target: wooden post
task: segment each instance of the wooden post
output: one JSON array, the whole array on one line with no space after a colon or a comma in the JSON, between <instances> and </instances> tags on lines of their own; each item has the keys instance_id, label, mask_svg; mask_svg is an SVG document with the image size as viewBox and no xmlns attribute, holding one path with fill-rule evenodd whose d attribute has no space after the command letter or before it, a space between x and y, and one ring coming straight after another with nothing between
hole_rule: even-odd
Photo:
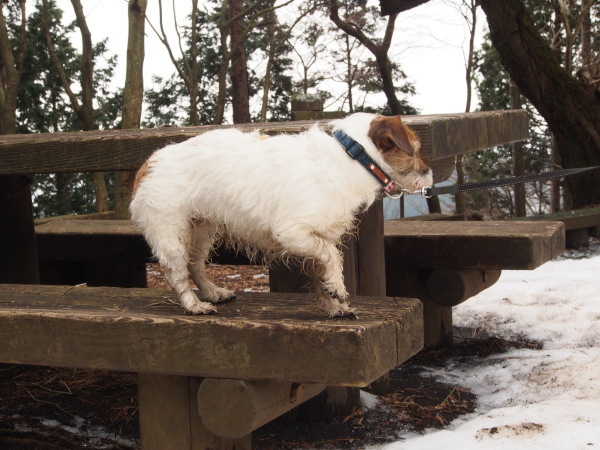
<instances>
[{"instance_id":1,"label":"wooden post","mask_svg":"<svg viewBox=\"0 0 600 450\"><path fill-rule=\"evenodd\" d=\"M251 434L236 439L224 439L214 435L206 429L198 413L197 396L202 379L192 377L162 375L139 373L139 403L140 427L143 450L203 450L208 449L231 450L251 450Z\"/></svg>"},{"instance_id":2,"label":"wooden post","mask_svg":"<svg viewBox=\"0 0 600 450\"><path fill-rule=\"evenodd\" d=\"M30 186L31 179L25 176L17 175L0 176L0 222L0 282L5 283L39 284L39 274L33 217L33 213Z\"/></svg>"},{"instance_id":3,"label":"wooden post","mask_svg":"<svg viewBox=\"0 0 600 450\"><path fill-rule=\"evenodd\" d=\"M452 308L448 306L441 306L434 302L426 288L428 279L432 271L428 269L397 268L388 266L386 269L386 274L387 296L404 296L420 299L423 304L424 324L424 342L426 348L432 348L441 345L450 345L452 342Z\"/></svg>"}]
</instances>

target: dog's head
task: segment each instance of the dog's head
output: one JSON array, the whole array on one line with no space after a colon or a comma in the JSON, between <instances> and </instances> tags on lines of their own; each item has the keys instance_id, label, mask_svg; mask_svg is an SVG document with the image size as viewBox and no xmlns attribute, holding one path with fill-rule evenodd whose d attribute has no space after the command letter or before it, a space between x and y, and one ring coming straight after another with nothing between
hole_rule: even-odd
<instances>
[{"instance_id":1,"label":"dog's head","mask_svg":"<svg viewBox=\"0 0 600 450\"><path fill-rule=\"evenodd\" d=\"M431 169L424 163L419 154L420 142L412 131L406 127L399 116L375 116L370 125L368 136L381 153L385 162L392 168L392 172L387 174L400 185L396 189L405 189L416 190L433 185L433 178Z\"/></svg>"}]
</instances>

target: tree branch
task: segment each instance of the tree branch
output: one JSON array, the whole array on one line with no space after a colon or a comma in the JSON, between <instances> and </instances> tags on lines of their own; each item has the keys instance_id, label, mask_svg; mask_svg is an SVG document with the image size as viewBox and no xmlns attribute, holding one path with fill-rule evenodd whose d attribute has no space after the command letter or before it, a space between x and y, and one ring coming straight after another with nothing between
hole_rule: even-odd
<instances>
[{"instance_id":1,"label":"tree branch","mask_svg":"<svg viewBox=\"0 0 600 450\"><path fill-rule=\"evenodd\" d=\"M82 124L85 124L85 114L75 94L72 89L69 81L67 77L63 66L58 56L50 33L49 22L49 8L47 0L43 0L43 7L41 20L44 31L44 35L46 42L46 44L50 58L56 70L62 85L71 103L72 107Z\"/></svg>"}]
</instances>

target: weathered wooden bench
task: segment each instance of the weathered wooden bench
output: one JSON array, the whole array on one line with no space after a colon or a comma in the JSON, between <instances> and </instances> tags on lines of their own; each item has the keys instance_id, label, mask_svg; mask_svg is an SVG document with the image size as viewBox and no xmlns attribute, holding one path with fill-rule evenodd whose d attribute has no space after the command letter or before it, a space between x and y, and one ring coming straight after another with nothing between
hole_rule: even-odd
<instances>
[{"instance_id":1,"label":"weathered wooden bench","mask_svg":"<svg viewBox=\"0 0 600 450\"><path fill-rule=\"evenodd\" d=\"M560 222L518 222L504 221L482 222L397 220L385 222L386 294L393 295L415 297L423 301L425 322L425 345L429 347L452 341L452 308L494 284L499 278L502 270L531 270L560 255L565 249L564 225Z\"/></svg>"},{"instance_id":2,"label":"weathered wooden bench","mask_svg":"<svg viewBox=\"0 0 600 450\"><path fill-rule=\"evenodd\" d=\"M422 307L418 299L358 297L351 300L361 311L360 321L325 320L312 299L302 294L259 294L241 293L236 301L220 306L219 315L197 317L184 315L170 290L32 285L0 285L0 362L139 372L139 405L143 448L162 449L207 448L250 448L250 432L320 392L327 386L366 386L422 349Z\"/></svg>"},{"instance_id":3,"label":"weathered wooden bench","mask_svg":"<svg viewBox=\"0 0 600 450\"><path fill-rule=\"evenodd\" d=\"M566 244L568 248L579 248L588 244L590 237L600 237L600 207L588 208L547 214L525 218L519 218L515 220L557 221L561 222L565 225L566 237Z\"/></svg>"},{"instance_id":4,"label":"weathered wooden bench","mask_svg":"<svg viewBox=\"0 0 600 450\"><path fill-rule=\"evenodd\" d=\"M450 342L452 333L451 308L491 286L498 280L502 270L532 270L562 253L565 248L564 225L560 222L516 222L506 221L488 222L440 221L441 216L433 215L426 220L397 220L385 222L385 263L386 295L420 298L425 306L425 342L428 347ZM63 283L77 284L85 282L93 286L123 282L133 286L145 286L145 263L151 260L151 254L139 230L129 221L107 220L71 220L62 218L36 226L42 281L50 284ZM237 265L248 264L247 258L220 248L213 259L216 263ZM124 267L139 268L132 276Z\"/></svg>"}]
</instances>

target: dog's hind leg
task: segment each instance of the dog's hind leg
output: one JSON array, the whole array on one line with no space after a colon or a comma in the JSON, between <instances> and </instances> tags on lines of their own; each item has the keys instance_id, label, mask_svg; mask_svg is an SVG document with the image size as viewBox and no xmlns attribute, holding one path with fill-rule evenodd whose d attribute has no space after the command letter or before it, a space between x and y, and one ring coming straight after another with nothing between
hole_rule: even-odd
<instances>
[{"instance_id":1,"label":"dog's hind leg","mask_svg":"<svg viewBox=\"0 0 600 450\"><path fill-rule=\"evenodd\" d=\"M191 225L187 222L175 227L171 222L168 227L157 227L153 228L151 235L146 237L164 270L165 279L177 295L183 307L187 313L195 315L216 313L217 309L210 303L200 301L192 290L189 282L188 265L188 256L191 240Z\"/></svg>"},{"instance_id":2,"label":"dog's hind leg","mask_svg":"<svg viewBox=\"0 0 600 450\"><path fill-rule=\"evenodd\" d=\"M202 220L197 220L192 224L191 241L189 256L188 270L192 279L200 291L201 297L215 304L230 301L235 299L235 295L232 291L216 286L207 276L205 271L206 263L210 252L213 248L216 231L215 227L209 222Z\"/></svg>"}]
</instances>

